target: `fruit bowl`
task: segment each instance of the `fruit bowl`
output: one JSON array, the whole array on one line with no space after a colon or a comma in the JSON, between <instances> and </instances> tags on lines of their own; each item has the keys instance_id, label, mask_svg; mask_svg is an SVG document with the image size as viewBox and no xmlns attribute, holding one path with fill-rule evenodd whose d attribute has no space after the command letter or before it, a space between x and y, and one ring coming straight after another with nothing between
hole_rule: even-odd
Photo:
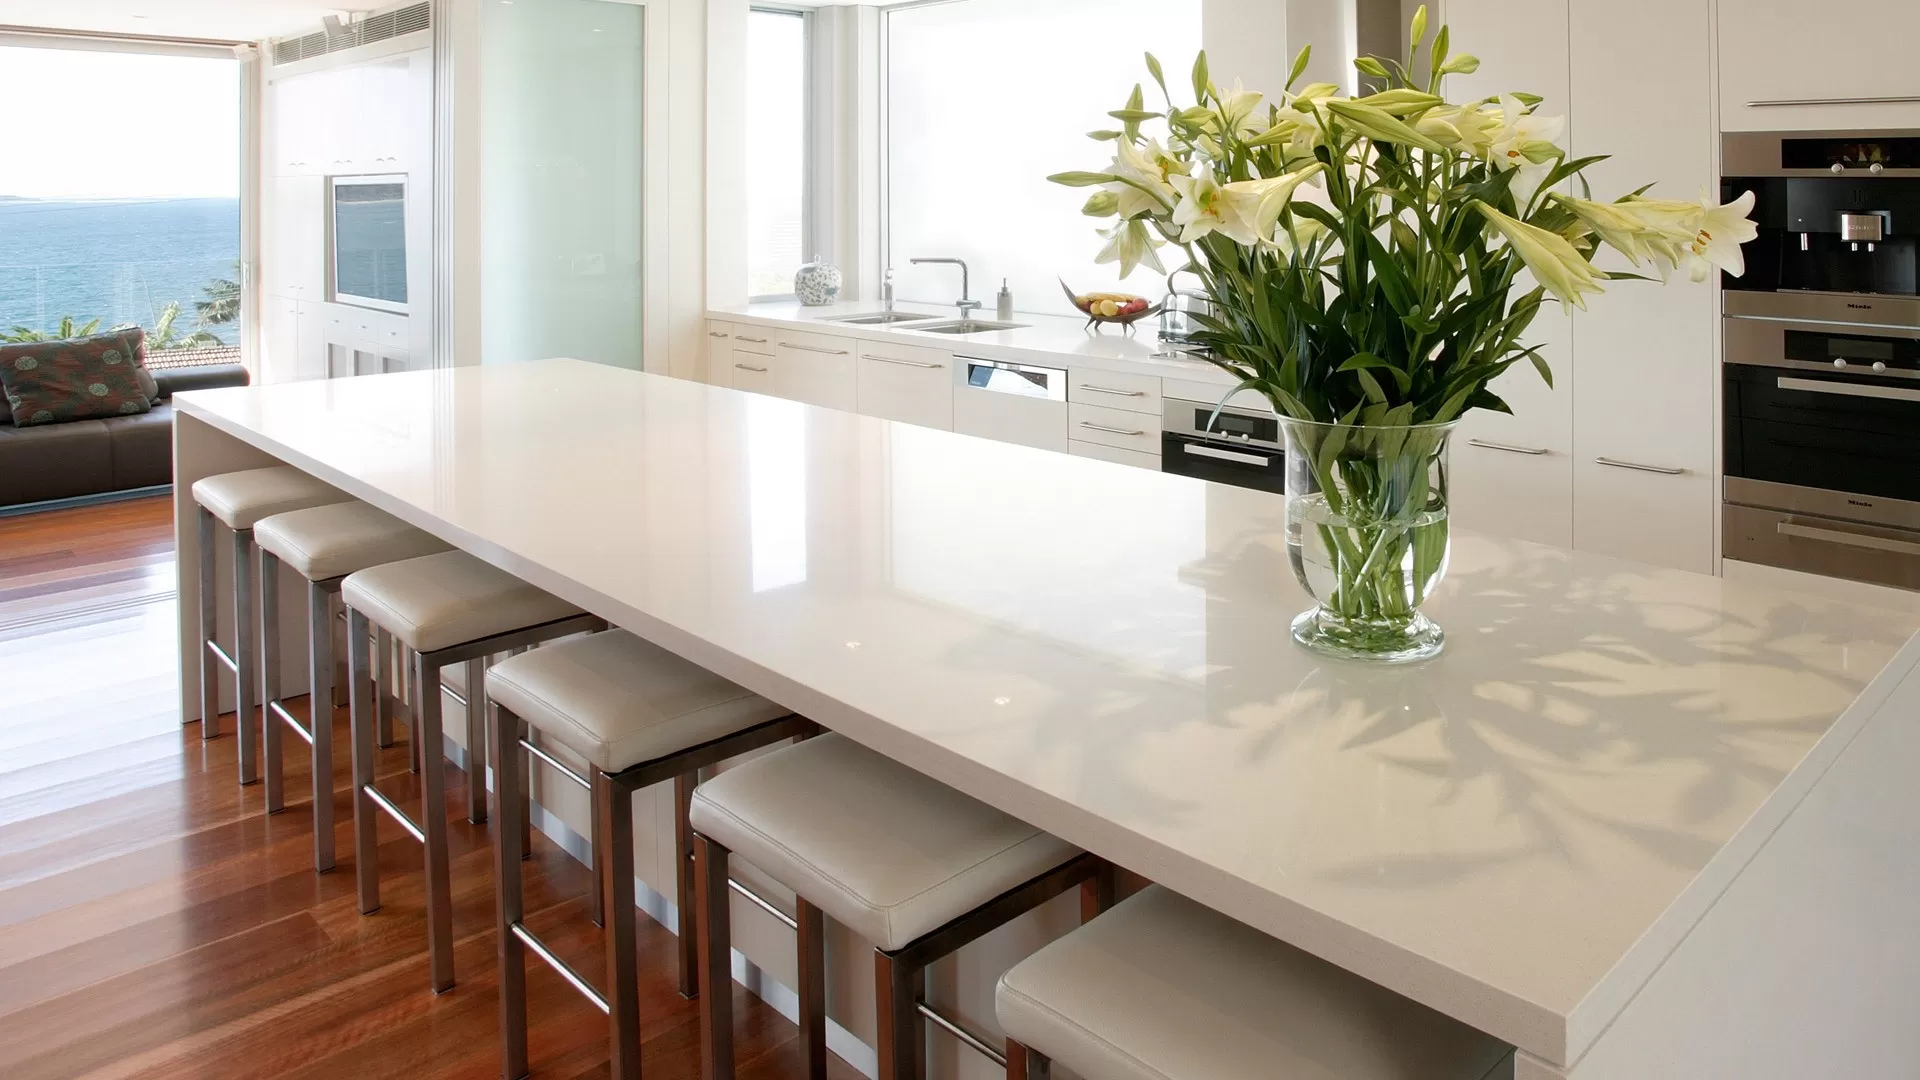
<instances>
[{"instance_id":1,"label":"fruit bowl","mask_svg":"<svg viewBox=\"0 0 1920 1080\"><path fill-rule=\"evenodd\" d=\"M1077 294L1061 279L1060 285L1077 311L1088 317L1088 326L1112 324L1128 327L1142 318L1158 315L1161 304L1150 303L1143 297L1119 293L1101 293Z\"/></svg>"}]
</instances>

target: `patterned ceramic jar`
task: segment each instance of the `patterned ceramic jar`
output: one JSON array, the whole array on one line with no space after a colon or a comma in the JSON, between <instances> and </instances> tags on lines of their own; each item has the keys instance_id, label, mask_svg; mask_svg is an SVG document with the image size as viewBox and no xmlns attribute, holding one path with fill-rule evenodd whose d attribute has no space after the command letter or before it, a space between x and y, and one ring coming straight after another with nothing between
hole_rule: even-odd
<instances>
[{"instance_id":1,"label":"patterned ceramic jar","mask_svg":"<svg viewBox=\"0 0 1920 1080\"><path fill-rule=\"evenodd\" d=\"M836 267L822 261L816 255L815 260L800 267L795 276L795 294L804 306L828 306L837 301L842 282L841 271Z\"/></svg>"}]
</instances>

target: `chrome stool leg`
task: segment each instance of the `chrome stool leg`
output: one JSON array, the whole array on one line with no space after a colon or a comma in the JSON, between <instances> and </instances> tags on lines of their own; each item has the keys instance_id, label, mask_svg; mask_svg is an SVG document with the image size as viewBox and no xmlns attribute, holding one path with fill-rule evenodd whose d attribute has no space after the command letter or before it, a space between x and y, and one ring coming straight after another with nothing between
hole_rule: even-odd
<instances>
[{"instance_id":1,"label":"chrome stool leg","mask_svg":"<svg viewBox=\"0 0 1920 1080\"><path fill-rule=\"evenodd\" d=\"M374 798L374 729L371 714L368 643L369 620L364 614L349 608L349 668L351 752L354 792L355 869L360 913L369 914L380 908L377 821L378 806Z\"/></svg>"},{"instance_id":2,"label":"chrome stool leg","mask_svg":"<svg viewBox=\"0 0 1920 1080\"><path fill-rule=\"evenodd\" d=\"M265 813L270 816L284 810L284 776L281 721L277 714L281 709L279 626L279 581L280 561L273 553L264 549L259 552L260 648L262 664L262 745L263 797Z\"/></svg>"},{"instance_id":3,"label":"chrome stool leg","mask_svg":"<svg viewBox=\"0 0 1920 1080\"><path fill-rule=\"evenodd\" d=\"M413 664L417 733L422 746L421 827L425 852L425 886L432 990L441 994L454 986L450 874L445 799L445 756L443 752L441 666L427 654L413 653Z\"/></svg>"},{"instance_id":4,"label":"chrome stool leg","mask_svg":"<svg viewBox=\"0 0 1920 1080\"><path fill-rule=\"evenodd\" d=\"M634 896L633 817L633 791L608 779L598 768L592 773L596 833L605 846L596 846L594 859L598 880L601 911L605 919L606 997L613 1007L609 1011L610 1035L610 1072L614 1080L639 1080L641 1073L641 1042L638 1007L637 935Z\"/></svg>"},{"instance_id":5,"label":"chrome stool leg","mask_svg":"<svg viewBox=\"0 0 1920 1080\"><path fill-rule=\"evenodd\" d=\"M258 782L257 742L259 730L255 710L258 699L258 655L254 647L253 594L254 579L251 573L252 530L234 530L233 537L235 633L236 643L236 731L238 740L239 782L244 785Z\"/></svg>"},{"instance_id":6,"label":"chrome stool leg","mask_svg":"<svg viewBox=\"0 0 1920 1080\"><path fill-rule=\"evenodd\" d=\"M482 658L465 662L466 701L465 709L467 756L467 814L471 824L484 824L488 818L487 781L487 764L484 679L488 662Z\"/></svg>"},{"instance_id":7,"label":"chrome stool leg","mask_svg":"<svg viewBox=\"0 0 1920 1080\"><path fill-rule=\"evenodd\" d=\"M393 664L393 639L386 629L375 627L372 675L375 682L374 703L376 714L376 744L384 749L395 744L394 731L393 702L397 689L392 678Z\"/></svg>"},{"instance_id":8,"label":"chrome stool leg","mask_svg":"<svg viewBox=\"0 0 1920 1080\"><path fill-rule=\"evenodd\" d=\"M215 550L215 519L212 513L203 507L196 507L199 551L199 583L201 650L201 699L203 740L209 740L219 735L219 660L225 656L218 644L217 621L217 558Z\"/></svg>"},{"instance_id":9,"label":"chrome stool leg","mask_svg":"<svg viewBox=\"0 0 1920 1080\"><path fill-rule=\"evenodd\" d=\"M700 1003L702 1080L732 1080L735 1074L731 981L728 848L696 833L694 840L699 963Z\"/></svg>"},{"instance_id":10,"label":"chrome stool leg","mask_svg":"<svg viewBox=\"0 0 1920 1080\"><path fill-rule=\"evenodd\" d=\"M311 784L315 869L322 874L336 866L333 790L333 698L335 670L332 635L332 590L317 582L308 582L309 678L310 682L308 734L311 742ZM270 714L265 720L270 730L279 727Z\"/></svg>"},{"instance_id":11,"label":"chrome stool leg","mask_svg":"<svg viewBox=\"0 0 1920 1080\"><path fill-rule=\"evenodd\" d=\"M526 787L528 778L519 767L508 767L503 763L516 762L522 723L511 711L496 707L493 758L498 765L496 783L499 829L494 848L497 895L497 938L499 981L499 1022L502 1050L502 1077L506 1080L519 1080L529 1074L527 1041L526 948L517 929L524 919L524 901L521 861L530 855L524 827L527 815Z\"/></svg>"}]
</instances>

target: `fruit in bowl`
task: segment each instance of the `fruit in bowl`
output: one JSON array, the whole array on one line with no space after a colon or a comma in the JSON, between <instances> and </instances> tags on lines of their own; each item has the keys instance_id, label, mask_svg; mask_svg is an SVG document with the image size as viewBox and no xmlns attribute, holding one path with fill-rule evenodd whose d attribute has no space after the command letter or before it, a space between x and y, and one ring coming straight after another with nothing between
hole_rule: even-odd
<instances>
[{"instance_id":1,"label":"fruit in bowl","mask_svg":"<svg viewBox=\"0 0 1920 1080\"><path fill-rule=\"evenodd\" d=\"M1146 298L1131 294L1111 292L1076 293L1061 280L1061 286L1075 308L1088 317L1089 325L1108 323L1129 326L1139 318L1158 313L1159 305L1150 303Z\"/></svg>"}]
</instances>

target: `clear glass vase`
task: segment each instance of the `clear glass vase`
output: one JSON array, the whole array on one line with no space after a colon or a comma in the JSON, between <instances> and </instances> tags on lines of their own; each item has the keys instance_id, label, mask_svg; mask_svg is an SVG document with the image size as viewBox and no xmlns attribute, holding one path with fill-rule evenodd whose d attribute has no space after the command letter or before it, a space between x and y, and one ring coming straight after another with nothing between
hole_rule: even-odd
<instances>
[{"instance_id":1,"label":"clear glass vase","mask_svg":"<svg viewBox=\"0 0 1920 1080\"><path fill-rule=\"evenodd\" d=\"M1389 663L1415 661L1439 654L1445 638L1441 628L1418 610L1445 576L1449 550L1447 454L1454 423L1388 427L1330 424L1281 418L1285 438L1288 553L1298 579L1318 603L1292 622L1293 638L1310 649L1339 657Z\"/></svg>"}]
</instances>

